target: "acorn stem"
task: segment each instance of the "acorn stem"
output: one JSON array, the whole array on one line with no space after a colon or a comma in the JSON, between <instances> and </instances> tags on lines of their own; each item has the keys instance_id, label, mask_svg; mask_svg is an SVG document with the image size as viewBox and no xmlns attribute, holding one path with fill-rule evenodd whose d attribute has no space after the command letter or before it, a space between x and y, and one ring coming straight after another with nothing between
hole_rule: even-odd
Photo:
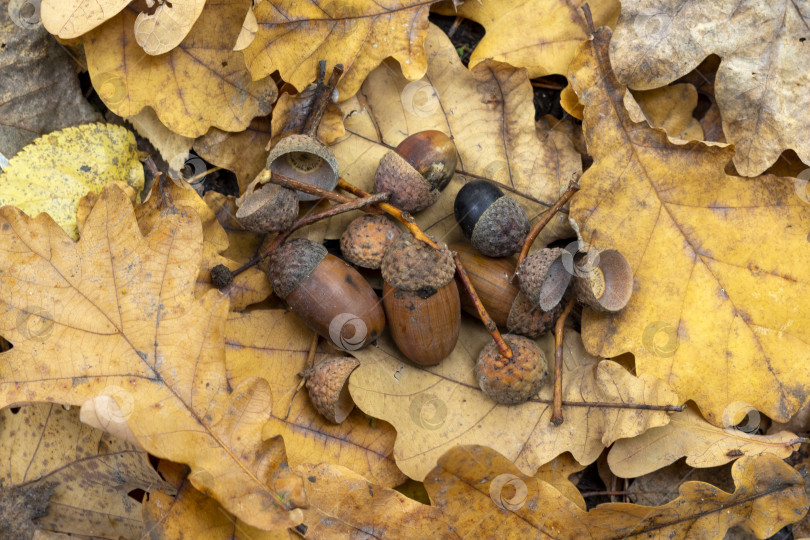
<instances>
[{"instance_id":1,"label":"acorn stem","mask_svg":"<svg viewBox=\"0 0 810 540\"><path fill-rule=\"evenodd\" d=\"M563 424L562 403L563 356L563 342L565 322L573 307L576 299L573 296L568 302L555 325L555 356L553 396L551 423L556 426Z\"/></svg>"},{"instance_id":2,"label":"acorn stem","mask_svg":"<svg viewBox=\"0 0 810 540\"><path fill-rule=\"evenodd\" d=\"M320 60L318 69L319 69L316 89L315 94L312 100L312 106L306 120L303 130L303 134L313 137L315 137L321 120L325 111L326 107L337 84L344 71L343 64L336 64L328 82L324 84L326 60Z\"/></svg>"},{"instance_id":3,"label":"acorn stem","mask_svg":"<svg viewBox=\"0 0 810 540\"><path fill-rule=\"evenodd\" d=\"M543 216L532 228L525 239L517 262L516 269L526 257L534 241L545 226L549 223L552 218L570 199L580 188L576 182L572 181L567 189L559 199Z\"/></svg>"}]
</instances>

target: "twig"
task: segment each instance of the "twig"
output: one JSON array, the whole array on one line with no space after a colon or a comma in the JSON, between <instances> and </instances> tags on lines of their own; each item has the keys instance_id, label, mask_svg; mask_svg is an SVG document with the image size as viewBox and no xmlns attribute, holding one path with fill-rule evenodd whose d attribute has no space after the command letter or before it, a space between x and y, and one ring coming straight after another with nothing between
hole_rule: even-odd
<instances>
[{"instance_id":1,"label":"twig","mask_svg":"<svg viewBox=\"0 0 810 540\"><path fill-rule=\"evenodd\" d=\"M333 71L327 84L323 85L323 80L325 76L325 69L326 61L322 59L319 63L319 71L317 85L312 102L312 107L308 115L303 129L303 133L312 137L316 135L318 127L325 111L326 107L337 84L344 71L342 63L334 66Z\"/></svg>"},{"instance_id":2,"label":"twig","mask_svg":"<svg viewBox=\"0 0 810 540\"><path fill-rule=\"evenodd\" d=\"M565 322L573 307L576 299L572 297L568 302L555 325L555 361L552 411L551 424L558 426L563 423L562 406L562 389L563 367L563 338Z\"/></svg>"},{"instance_id":3,"label":"twig","mask_svg":"<svg viewBox=\"0 0 810 540\"><path fill-rule=\"evenodd\" d=\"M577 183L572 181L567 189L559 199L543 216L532 228L524 240L523 245L515 268L520 266L521 262L525 259L534 241L545 226L549 223L552 218L571 198L580 188Z\"/></svg>"},{"instance_id":4,"label":"twig","mask_svg":"<svg viewBox=\"0 0 810 540\"><path fill-rule=\"evenodd\" d=\"M313 367L313 364L318 345L319 335L313 332L313 337L311 341L306 362L307 369L306 369L299 373L301 380L291 396L287 412L283 419L285 421L288 419L292 406L294 400L298 393L306 382L308 376Z\"/></svg>"}]
</instances>

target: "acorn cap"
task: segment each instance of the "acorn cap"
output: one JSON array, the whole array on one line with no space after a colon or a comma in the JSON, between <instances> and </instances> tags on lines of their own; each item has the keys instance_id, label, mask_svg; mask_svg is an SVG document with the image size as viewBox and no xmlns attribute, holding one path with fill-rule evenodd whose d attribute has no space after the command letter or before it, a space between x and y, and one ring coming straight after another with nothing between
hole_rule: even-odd
<instances>
[{"instance_id":1,"label":"acorn cap","mask_svg":"<svg viewBox=\"0 0 810 540\"><path fill-rule=\"evenodd\" d=\"M456 148L452 139L439 130L426 130L411 135L405 139L394 150L400 155L416 170L424 177L433 189L442 190L449 182L455 172L457 160Z\"/></svg>"},{"instance_id":2,"label":"acorn cap","mask_svg":"<svg viewBox=\"0 0 810 540\"><path fill-rule=\"evenodd\" d=\"M534 339L552 330L557 320L564 309L563 303L559 303L549 311L545 312L535 307L526 297L523 293L518 293L513 304L508 316L507 327L508 332L528 337Z\"/></svg>"},{"instance_id":3,"label":"acorn cap","mask_svg":"<svg viewBox=\"0 0 810 540\"><path fill-rule=\"evenodd\" d=\"M565 250L558 248L543 248L526 257L520 265L518 271L521 292L525 295L533 305L543 311L549 311L559 304L571 280L572 275L564 266L561 257Z\"/></svg>"},{"instance_id":4,"label":"acorn cap","mask_svg":"<svg viewBox=\"0 0 810 540\"><path fill-rule=\"evenodd\" d=\"M245 229L263 234L285 230L293 224L299 212L298 201L295 192L277 185L268 183L260 184L257 177L246 189L244 194L236 200L237 207L236 218Z\"/></svg>"},{"instance_id":5,"label":"acorn cap","mask_svg":"<svg viewBox=\"0 0 810 540\"><path fill-rule=\"evenodd\" d=\"M481 216L476 224L471 236L471 244L482 253L491 257L502 257L511 255L520 251L522 244L530 229L530 223L523 208L512 198L508 196L502 196L494 201Z\"/></svg>"},{"instance_id":6,"label":"acorn cap","mask_svg":"<svg viewBox=\"0 0 810 540\"><path fill-rule=\"evenodd\" d=\"M360 361L352 357L328 357L303 374L307 377L306 384L311 402L321 415L331 422L338 424L344 421L353 409L355 405L352 400L346 383L352 371L360 365Z\"/></svg>"},{"instance_id":7,"label":"acorn cap","mask_svg":"<svg viewBox=\"0 0 810 540\"><path fill-rule=\"evenodd\" d=\"M290 178L331 191L337 185L339 174L338 164L333 152L316 138L301 134L293 134L282 138L271 150L267 158L266 165L271 171ZM320 197L299 192L295 192L300 201L316 200Z\"/></svg>"},{"instance_id":8,"label":"acorn cap","mask_svg":"<svg viewBox=\"0 0 810 540\"><path fill-rule=\"evenodd\" d=\"M599 251L598 264L583 275L575 278L575 290L578 300L584 305L592 310L604 312L613 312L618 311L625 307L631 297L633 286L633 277L632 270L627 260L619 251L612 249Z\"/></svg>"},{"instance_id":9,"label":"acorn cap","mask_svg":"<svg viewBox=\"0 0 810 540\"><path fill-rule=\"evenodd\" d=\"M274 291L279 298L285 299L318 265L327 255L327 249L322 245L304 238L298 238L287 241L276 249L271 256L267 274Z\"/></svg>"},{"instance_id":10,"label":"acorn cap","mask_svg":"<svg viewBox=\"0 0 810 540\"><path fill-rule=\"evenodd\" d=\"M437 250L421 241L417 240L409 233L402 233L387 249L382 261L381 268L383 280L394 288L403 291L413 291L438 290L452 280L455 272L455 265L450 251L446 249Z\"/></svg>"},{"instance_id":11,"label":"acorn cap","mask_svg":"<svg viewBox=\"0 0 810 540\"><path fill-rule=\"evenodd\" d=\"M340 238L340 245L342 254L345 260L358 266L371 269L376 269L380 268L383 256L387 248L401 233L400 229L389 219L382 215L364 214L351 222Z\"/></svg>"},{"instance_id":12,"label":"acorn cap","mask_svg":"<svg viewBox=\"0 0 810 540\"><path fill-rule=\"evenodd\" d=\"M381 159L375 174L374 183L374 189L376 193L391 192L390 204L404 211L413 213L424 209L436 202L439 194L423 176L401 156L393 151L389 151Z\"/></svg>"},{"instance_id":13,"label":"acorn cap","mask_svg":"<svg viewBox=\"0 0 810 540\"><path fill-rule=\"evenodd\" d=\"M482 391L495 401L504 404L513 404L525 402L539 392L548 370L545 357L535 342L528 338L512 334L504 334L503 338L512 350L513 358L509 359L501 355L494 341L489 341L479 355L475 368L475 374Z\"/></svg>"}]
</instances>

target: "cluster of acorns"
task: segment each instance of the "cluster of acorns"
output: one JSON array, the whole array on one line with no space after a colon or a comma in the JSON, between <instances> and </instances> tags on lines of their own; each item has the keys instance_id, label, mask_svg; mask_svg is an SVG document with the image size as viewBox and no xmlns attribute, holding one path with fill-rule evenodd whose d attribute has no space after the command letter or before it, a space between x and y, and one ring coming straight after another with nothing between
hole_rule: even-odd
<instances>
[{"instance_id":1,"label":"cluster of acorns","mask_svg":"<svg viewBox=\"0 0 810 540\"><path fill-rule=\"evenodd\" d=\"M475 370L481 389L498 403L520 403L536 395L548 371L545 358L533 340L553 327L563 308L562 300L574 280L573 291L584 305L600 311L618 311L628 302L632 287L632 274L626 260L615 250L601 251L598 263L583 275L574 276L564 263L565 249L545 248L530 254L517 269L514 255L522 249L531 225L521 205L491 182L476 179L463 186L454 202L454 216L470 244L457 244L436 249L401 229L383 214L365 214L351 222L339 241L344 261L328 253L324 246L303 238L288 240L272 252L267 274L275 292L310 328L343 350L356 350L378 339L388 321L390 335L404 357L420 366L434 366L452 353L458 340L462 309L475 317L479 313L468 295L459 295L454 252L494 323L510 332L502 337L512 351L512 358L503 357L494 340L481 351ZM405 212L416 213L434 204L456 171L456 149L453 141L440 131L425 131L410 136L381 159L374 181L375 192L390 192L390 204ZM293 135L273 149L266 164L272 172L330 190L338 184L337 164L329 149L312 137ZM298 202L309 196L274 184L253 182L239 201L237 217L244 226L258 232L285 231L298 216ZM341 421L350 409L344 383L357 361L350 358L330 358L307 374L309 392L320 411L332 421ZM353 266L380 270L383 282L382 303L368 282ZM519 286L512 282L517 273ZM327 390L333 398L324 399Z\"/></svg>"}]
</instances>

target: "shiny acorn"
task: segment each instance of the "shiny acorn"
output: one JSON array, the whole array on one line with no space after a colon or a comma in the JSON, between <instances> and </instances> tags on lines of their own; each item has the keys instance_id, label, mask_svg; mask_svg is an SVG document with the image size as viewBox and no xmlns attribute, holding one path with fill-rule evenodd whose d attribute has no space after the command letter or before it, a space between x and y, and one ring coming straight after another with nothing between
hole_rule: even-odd
<instances>
[{"instance_id":1,"label":"shiny acorn","mask_svg":"<svg viewBox=\"0 0 810 540\"><path fill-rule=\"evenodd\" d=\"M459 191L454 202L454 215L464 234L478 251L490 257L503 257L515 254L519 251L530 227L530 223L523 208L511 197L504 195L503 191L493 184L484 180L474 180L463 186Z\"/></svg>"},{"instance_id":2,"label":"shiny acorn","mask_svg":"<svg viewBox=\"0 0 810 540\"><path fill-rule=\"evenodd\" d=\"M332 342L340 350L357 350L376 340L385 327L385 316L379 300L371 287L357 271L345 262L327 252L323 245L302 238L289 240L277 248L271 256L267 274L274 291L311 329Z\"/></svg>"}]
</instances>

